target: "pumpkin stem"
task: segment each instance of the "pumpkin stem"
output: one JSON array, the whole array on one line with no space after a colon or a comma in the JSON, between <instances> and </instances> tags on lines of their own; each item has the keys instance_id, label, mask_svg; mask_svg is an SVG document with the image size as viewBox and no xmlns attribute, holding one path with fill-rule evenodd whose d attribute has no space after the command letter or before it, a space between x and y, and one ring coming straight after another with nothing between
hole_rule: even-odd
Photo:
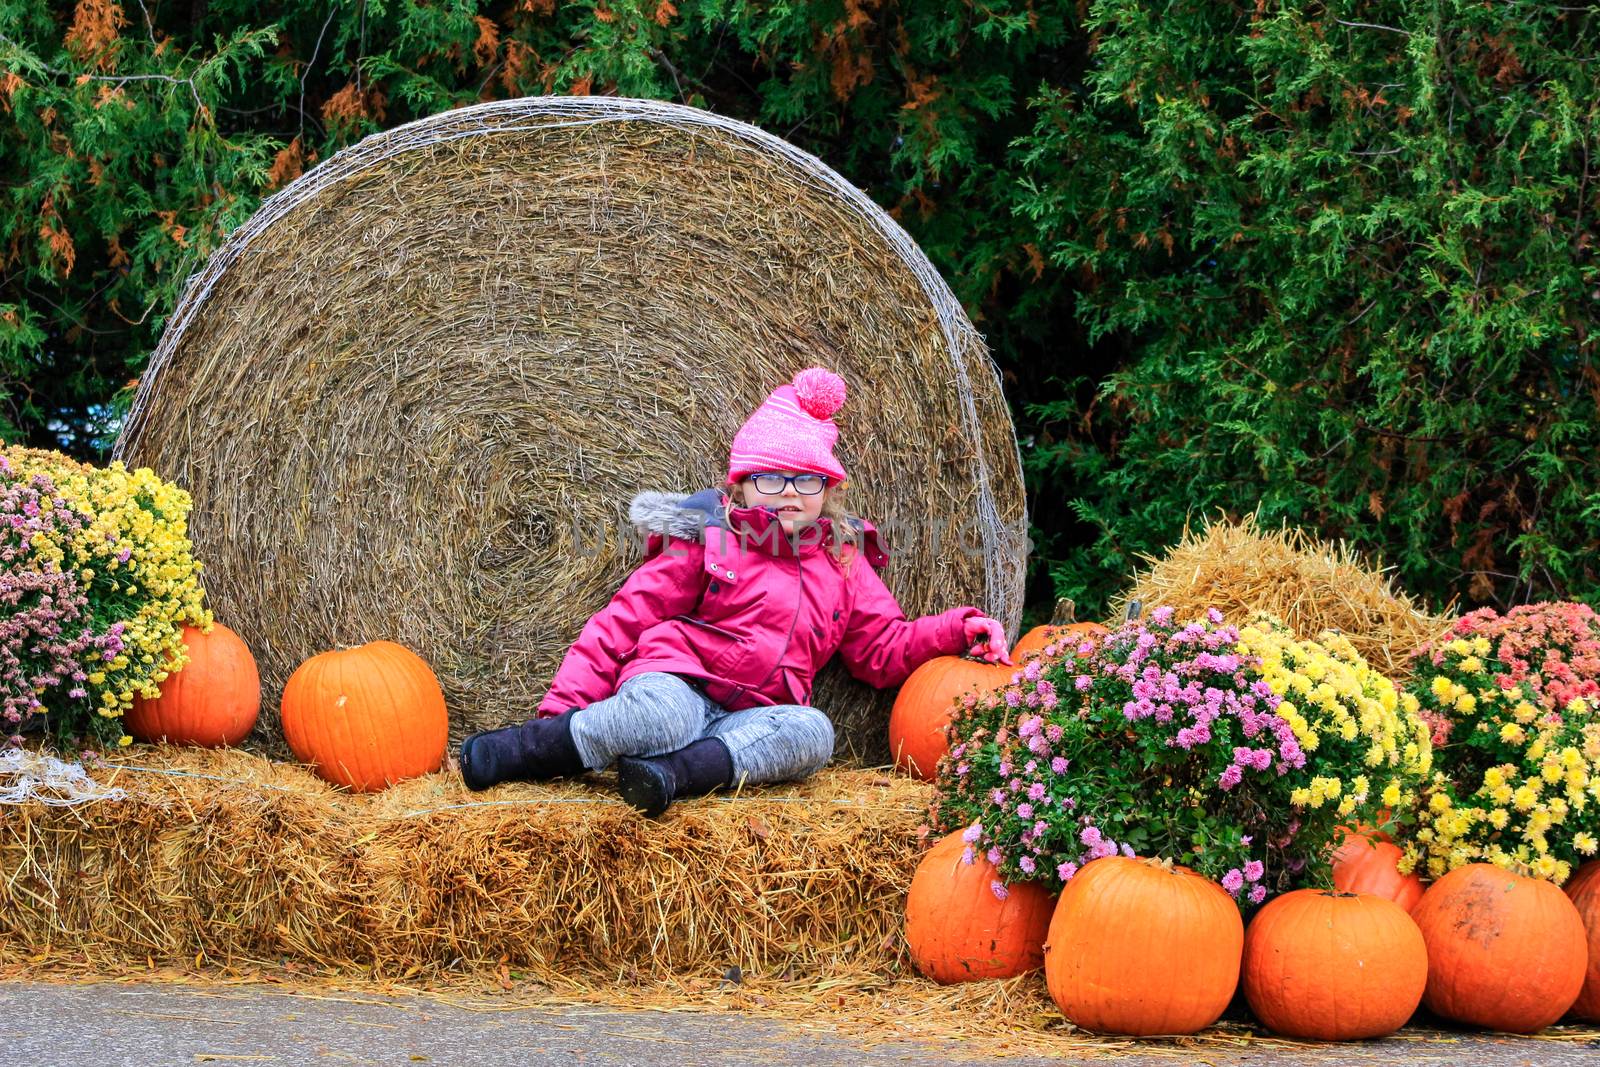
<instances>
[{"instance_id":1,"label":"pumpkin stem","mask_svg":"<svg viewBox=\"0 0 1600 1067\"><path fill-rule=\"evenodd\" d=\"M1509 867L1503 868L1518 876L1525 878L1536 879L1539 877L1531 865L1520 861L1512 861Z\"/></svg>"}]
</instances>

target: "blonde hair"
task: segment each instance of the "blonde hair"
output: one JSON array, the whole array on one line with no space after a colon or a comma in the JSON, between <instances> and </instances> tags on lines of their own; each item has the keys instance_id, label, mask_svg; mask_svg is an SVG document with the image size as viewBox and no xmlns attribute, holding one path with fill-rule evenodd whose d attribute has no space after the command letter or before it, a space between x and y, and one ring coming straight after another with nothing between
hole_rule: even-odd
<instances>
[{"instance_id":1,"label":"blonde hair","mask_svg":"<svg viewBox=\"0 0 1600 1067\"><path fill-rule=\"evenodd\" d=\"M844 545L852 545L858 554L861 550L863 529L860 518L847 510L843 486L831 483L824 489L820 517L830 519L832 535L826 547L835 560L843 560L844 573L848 576L854 557L843 559ZM728 499L723 516L726 527L731 528L731 506L747 506L744 496L745 479L724 486Z\"/></svg>"}]
</instances>

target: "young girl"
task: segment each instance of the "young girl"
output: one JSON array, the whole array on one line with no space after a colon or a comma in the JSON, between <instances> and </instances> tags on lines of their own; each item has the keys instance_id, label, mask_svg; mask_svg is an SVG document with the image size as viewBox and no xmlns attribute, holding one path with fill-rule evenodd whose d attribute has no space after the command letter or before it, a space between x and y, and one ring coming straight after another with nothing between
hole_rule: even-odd
<instances>
[{"instance_id":1,"label":"young girl","mask_svg":"<svg viewBox=\"0 0 1600 1067\"><path fill-rule=\"evenodd\" d=\"M809 703L814 675L836 651L854 677L879 688L897 686L929 658L972 650L990 662L1011 663L1002 625L969 605L909 621L877 573L888 561L872 524L846 515L839 497L847 476L832 452L838 431L831 417L845 399L845 383L829 371L813 366L771 393L733 438L725 493L711 488L688 496L642 492L631 501L630 517L648 536L644 560L605 607L591 618L565 656L535 717L523 724L467 737L458 759L465 784L476 791L506 780L543 780L616 765L621 797L652 818L678 798L703 795L721 787L807 778L831 760L835 741L829 716Z\"/></svg>"}]
</instances>

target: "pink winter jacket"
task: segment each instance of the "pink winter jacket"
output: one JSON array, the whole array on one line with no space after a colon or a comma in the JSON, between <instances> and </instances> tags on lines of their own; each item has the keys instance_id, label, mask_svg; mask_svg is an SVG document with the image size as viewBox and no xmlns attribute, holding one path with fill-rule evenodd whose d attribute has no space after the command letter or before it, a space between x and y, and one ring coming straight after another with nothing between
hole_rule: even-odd
<instances>
[{"instance_id":1,"label":"pink winter jacket","mask_svg":"<svg viewBox=\"0 0 1600 1067\"><path fill-rule=\"evenodd\" d=\"M763 507L731 509L732 530L724 528L724 495L714 488L691 495L641 493L631 502L630 519L648 536L644 558L606 607L591 617L566 655L537 711L541 717L557 715L614 695L623 680L644 672L670 672L702 680L708 697L730 710L779 704L808 704L816 672L838 651L853 677L879 688L897 686L929 658L966 651L963 621L982 612L968 605L909 621L877 573L889 561L872 524L864 523L861 547L869 567L854 559L848 576L823 543L831 534L830 519L820 519L812 537L786 538L776 512Z\"/></svg>"}]
</instances>

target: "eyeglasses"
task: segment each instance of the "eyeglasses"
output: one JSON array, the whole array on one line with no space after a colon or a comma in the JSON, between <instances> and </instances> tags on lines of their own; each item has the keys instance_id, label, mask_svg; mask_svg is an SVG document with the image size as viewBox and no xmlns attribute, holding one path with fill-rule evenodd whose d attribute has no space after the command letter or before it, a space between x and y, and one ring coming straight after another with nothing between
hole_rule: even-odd
<instances>
[{"instance_id":1,"label":"eyeglasses","mask_svg":"<svg viewBox=\"0 0 1600 1067\"><path fill-rule=\"evenodd\" d=\"M827 485L827 477L814 474L800 474L791 476L774 473L759 473L750 476L757 491L769 496L782 494L790 484L800 496L808 496L820 494Z\"/></svg>"}]
</instances>

